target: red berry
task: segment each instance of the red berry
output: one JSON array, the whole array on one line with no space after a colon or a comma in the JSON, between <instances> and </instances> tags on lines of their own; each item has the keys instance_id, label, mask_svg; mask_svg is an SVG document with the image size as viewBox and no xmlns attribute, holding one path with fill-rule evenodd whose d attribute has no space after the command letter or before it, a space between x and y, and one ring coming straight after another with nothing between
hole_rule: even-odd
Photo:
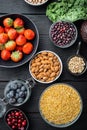
<instances>
[{"instance_id":1,"label":"red berry","mask_svg":"<svg viewBox=\"0 0 87 130\"><path fill-rule=\"evenodd\" d=\"M12 123L13 123L17 120L14 119L12 119Z\"/></svg>"},{"instance_id":2,"label":"red berry","mask_svg":"<svg viewBox=\"0 0 87 130\"><path fill-rule=\"evenodd\" d=\"M22 127L21 126L20 122L19 124L18 122L18 128Z\"/></svg>"},{"instance_id":3,"label":"red berry","mask_svg":"<svg viewBox=\"0 0 87 130\"><path fill-rule=\"evenodd\" d=\"M9 120L8 125L11 125L11 122Z\"/></svg>"},{"instance_id":4,"label":"red berry","mask_svg":"<svg viewBox=\"0 0 87 130\"><path fill-rule=\"evenodd\" d=\"M18 123L21 123L21 120L19 118Z\"/></svg>"},{"instance_id":5,"label":"red berry","mask_svg":"<svg viewBox=\"0 0 87 130\"><path fill-rule=\"evenodd\" d=\"M16 112L15 115L18 116L19 116L19 112Z\"/></svg>"},{"instance_id":6,"label":"red berry","mask_svg":"<svg viewBox=\"0 0 87 130\"><path fill-rule=\"evenodd\" d=\"M13 125L12 128L13 129L17 128Z\"/></svg>"},{"instance_id":7,"label":"red berry","mask_svg":"<svg viewBox=\"0 0 87 130\"><path fill-rule=\"evenodd\" d=\"M26 121L25 119L22 123L22 126L26 126Z\"/></svg>"}]
</instances>

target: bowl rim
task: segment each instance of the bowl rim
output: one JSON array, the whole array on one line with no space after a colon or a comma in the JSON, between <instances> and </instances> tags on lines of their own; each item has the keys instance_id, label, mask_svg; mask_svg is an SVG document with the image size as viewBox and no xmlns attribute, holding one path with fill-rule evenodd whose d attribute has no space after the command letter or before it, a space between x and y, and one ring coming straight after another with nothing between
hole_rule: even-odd
<instances>
[{"instance_id":1,"label":"bowl rim","mask_svg":"<svg viewBox=\"0 0 87 130\"><path fill-rule=\"evenodd\" d=\"M49 37L52 43L56 46L63 49L66 48L70 47L76 42L78 35L78 31L76 26L73 22L66 20L67 21L62 20L58 20L60 21L55 22L50 26L49 33ZM54 25L58 23L59 22L69 23L73 25L76 31L76 33L75 38L70 42L71 43L63 46L61 46L57 45L52 39L51 34L51 30Z\"/></svg>"},{"instance_id":2,"label":"bowl rim","mask_svg":"<svg viewBox=\"0 0 87 130\"><path fill-rule=\"evenodd\" d=\"M48 0L45 1L41 3L37 4L30 3L28 0L23 0L28 4L34 6L39 6L45 4Z\"/></svg>"},{"instance_id":3,"label":"bowl rim","mask_svg":"<svg viewBox=\"0 0 87 130\"><path fill-rule=\"evenodd\" d=\"M55 127L56 128L65 128L70 126L74 124L80 117L82 113L83 109L83 101L81 96L79 92L74 86L67 83L55 83L53 84L52 84L45 89L41 94L39 100L39 106L38 104L39 108L39 112L42 118L45 122L51 126ZM66 124L60 124L62 125L54 124L50 122L46 119L45 118L41 111L40 106L40 102L41 98L46 90L55 85L62 85L60 84L64 85L68 85L68 87L70 87L75 90L78 94L80 98L81 104L80 108L81 106L80 111L76 118L72 121Z\"/></svg>"},{"instance_id":4,"label":"bowl rim","mask_svg":"<svg viewBox=\"0 0 87 130\"><path fill-rule=\"evenodd\" d=\"M10 126L7 124L6 120L6 116L10 111L15 110L21 111L25 117L27 121L27 125L26 130L28 130L29 126L29 121L27 116L26 115L21 109L17 108L10 108L9 111L8 109L4 115L4 120L6 124L8 127L9 128L12 130Z\"/></svg>"},{"instance_id":5,"label":"bowl rim","mask_svg":"<svg viewBox=\"0 0 87 130\"><path fill-rule=\"evenodd\" d=\"M27 19L33 24L37 34L37 44L35 45L35 49L33 53L32 51L32 55L29 57L31 58L29 58L24 62L20 63L22 64L13 65L15 66L8 65L10 66L2 65L0 63L0 67L5 68L14 68L19 67L23 65L29 61L33 56L36 52L39 44L39 32L36 25L31 19L24 15L15 13L9 13L11 14L2 15L0 18L12 16L14 16L12 15L16 16L14 15L21 16ZM9 61L8 60L8 62L9 62Z\"/></svg>"},{"instance_id":6,"label":"bowl rim","mask_svg":"<svg viewBox=\"0 0 87 130\"><path fill-rule=\"evenodd\" d=\"M34 55L34 57L30 60L29 65L29 71L34 80L40 83L47 84L51 83L55 81L61 76L63 69L63 64L61 58L59 57L60 56L55 53L55 52L48 50L43 50L41 51L40 51ZM55 55L58 59L60 63L61 67L59 75L53 80L48 82L44 82L37 79L33 76L30 68L31 62L33 59L34 58L39 54L43 52L50 52Z\"/></svg>"},{"instance_id":7,"label":"bowl rim","mask_svg":"<svg viewBox=\"0 0 87 130\"><path fill-rule=\"evenodd\" d=\"M77 77L82 75L86 72L87 68L87 61L86 60L82 55L78 54L73 54L75 55L72 55L69 57L68 58L66 62L67 62L67 69L69 73L75 76L77 76ZM68 65L68 64L71 58L72 60L73 56L74 58L75 56L80 57L82 58L85 64L85 66L84 70L80 73L72 73L69 68Z\"/></svg>"}]
</instances>

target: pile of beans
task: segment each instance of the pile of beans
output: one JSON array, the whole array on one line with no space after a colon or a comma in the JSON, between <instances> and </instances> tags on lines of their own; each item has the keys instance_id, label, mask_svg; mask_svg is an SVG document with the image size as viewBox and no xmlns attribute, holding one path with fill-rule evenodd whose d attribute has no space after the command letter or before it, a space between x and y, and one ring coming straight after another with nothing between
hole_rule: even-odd
<instances>
[{"instance_id":1,"label":"pile of beans","mask_svg":"<svg viewBox=\"0 0 87 130\"><path fill-rule=\"evenodd\" d=\"M76 29L75 27L72 23L66 22L61 21L63 22L58 22L53 25L52 26L50 31L50 35L52 40L56 45L61 46L67 46L65 45L69 44L75 39L76 35Z\"/></svg>"},{"instance_id":2,"label":"pile of beans","mask_svg":"<svg viewBox=\"0 0 87 130\"><path fill-rule=\"evenodd\" d=\"M60 74L61 70L61 65L59 60L57 56L55 55L54 54L54 53L48 51L47 53L47 51L43 51L43 52L37 54L33 60L31 61L30 66L30 71L33 77L38 80L44 82L48 82L52 81Z\"/></svg>"},{"instance_id":3,"label":"pile of beans","mask_svg":"<svg viewBox=\"0 0 87 130\"><path fill-rule=\"evenodd\" d=\"M41 4L46 2L48 0L25 0L28 2L32 4Z\"/></svg>"}]
</instances>

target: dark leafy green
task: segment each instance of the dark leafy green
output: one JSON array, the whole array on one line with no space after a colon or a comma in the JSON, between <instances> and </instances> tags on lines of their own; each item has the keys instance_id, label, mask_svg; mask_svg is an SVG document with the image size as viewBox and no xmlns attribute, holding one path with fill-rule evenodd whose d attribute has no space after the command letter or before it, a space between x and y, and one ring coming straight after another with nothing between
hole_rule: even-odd
<instances>
[{"instance_id":1,"label":"dark leafy green","mask_svg":"<svg viewBox=\"0 0 87 130\"><path fill-rule=\"evenodd\" d=\"M54 2L48 5L46 12L46 17L47 15L49 19L53 22L55 22L59 20L66 20L71 21L73 22L81 19L86 20L87 18L87 0L59 0L56 2Z\"/></svg>"}]
</instances>

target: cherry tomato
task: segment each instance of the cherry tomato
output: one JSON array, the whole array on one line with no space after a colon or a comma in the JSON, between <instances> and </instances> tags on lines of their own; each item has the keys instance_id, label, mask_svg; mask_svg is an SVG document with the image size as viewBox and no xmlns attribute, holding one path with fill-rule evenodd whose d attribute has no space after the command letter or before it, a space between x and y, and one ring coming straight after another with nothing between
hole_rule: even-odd
<instances>
[{"instance_id":1,"label":"cherry tomato","mask_svg":"<svg viewBox=\"0 0 87 130\"><path fill-rule=\"evenodd\" d=\"M5 45L5 48L10 51L13 51L16 47L16 42L12 40L8 41Z\"/></svg>"},{"instance_id":2,"label":"cherry tomato","mask_svg":"<svg viewBox=\"0 0 87 130\"><path fill-rule=\"evenodd\" d=\"M24 21L20 18L16 18L14 21L14 28L20 28L24 26Z\"/></svg>"},{"instance_id":3,"label":"cherry tomato","mask_svg":"<svg viewBox=\"0 0 87 130\"><path fill-rule=\"evenodd\" d=\"M0 36L0 43L5 44L8 40L8 35L5 33L1 33Z\"/></svg>"},{"instance_id":4,"label":"cherry tomato","mask_svg":"<svg viewBox=\"0 0 87 130\"><path fill-rule=\"evenodd\" d=\"M4 27L5 33L9 33L7 32L12 28L10 27L5 27L5 29Z\"/></svg>"},{"instance_id":5,"label":"cherry tomato","mask_svg":"<svg viewBox=\"0 0 87 130\"><path fill-rule=\"evenodd\" d=\"M35 32L34 31L30 29L26 29L24 32L24 37L25 35L26 39L31 40L33 40L35 36Z\"/></svg>"},{"instance_id":6,"label":"cherry tomato","mask_svg":"<svg viewBox=\"0 0 87 130\"><path fill-rule=\"evenodd\" d=\"M1 58L6 61L10 59L11 54L10 51L9 51L5 49L1 51Z\"/></svg>"},{"instance_id":7,"label":"cherry tomato","mask_svg":"<svg viewBox=\"0 0 87 130\"><path fill-rule=\"evenodd\" d=\"M0 33L3 33L4 31L4 29L1 25L0 27Z\"/></svg>"},{"instance_id":8,"label":"cherry tomato","mask_svg":"<svg viewBox=\"0 0 87 130\"><path fill-rule=\"evenodd\" d=\"M26 54L30 54L32 52L33 48L33 44L29 42L27 42L23 47L23 52Z\"/></svg>"},{"instance_id":9,"label":"cherry tomato","mask_svg":"<svg viewBox=\"0 0 87 130\"><path fill-rule=\"evenodd\" d=\"M17 31L13 28L8 31L8 35L10 40L15 40L17 36Z\"/></svg>"},{"instance_id":10,"label":"cherry tomato","mask_svg":"<svg viewBox=\"0 0 87 130\"><path fill-rule=\"evenodd\" d=\"M13 24L13 19L7 17L7 19L6 17L3 21L3 25L6 27L11 27Z\"/></svg>"},{"instance_id":11,"label":"cherry tomato","mask_svg":"<svg viewBox=\"0 0 87 130\"><path fill-rule=\"evenodd\" d=\"M21 46L25 44L26 42L26 38L22 35L20 34L16 39L16 41L17 45Z\"/></svg>"}]
</instances>

